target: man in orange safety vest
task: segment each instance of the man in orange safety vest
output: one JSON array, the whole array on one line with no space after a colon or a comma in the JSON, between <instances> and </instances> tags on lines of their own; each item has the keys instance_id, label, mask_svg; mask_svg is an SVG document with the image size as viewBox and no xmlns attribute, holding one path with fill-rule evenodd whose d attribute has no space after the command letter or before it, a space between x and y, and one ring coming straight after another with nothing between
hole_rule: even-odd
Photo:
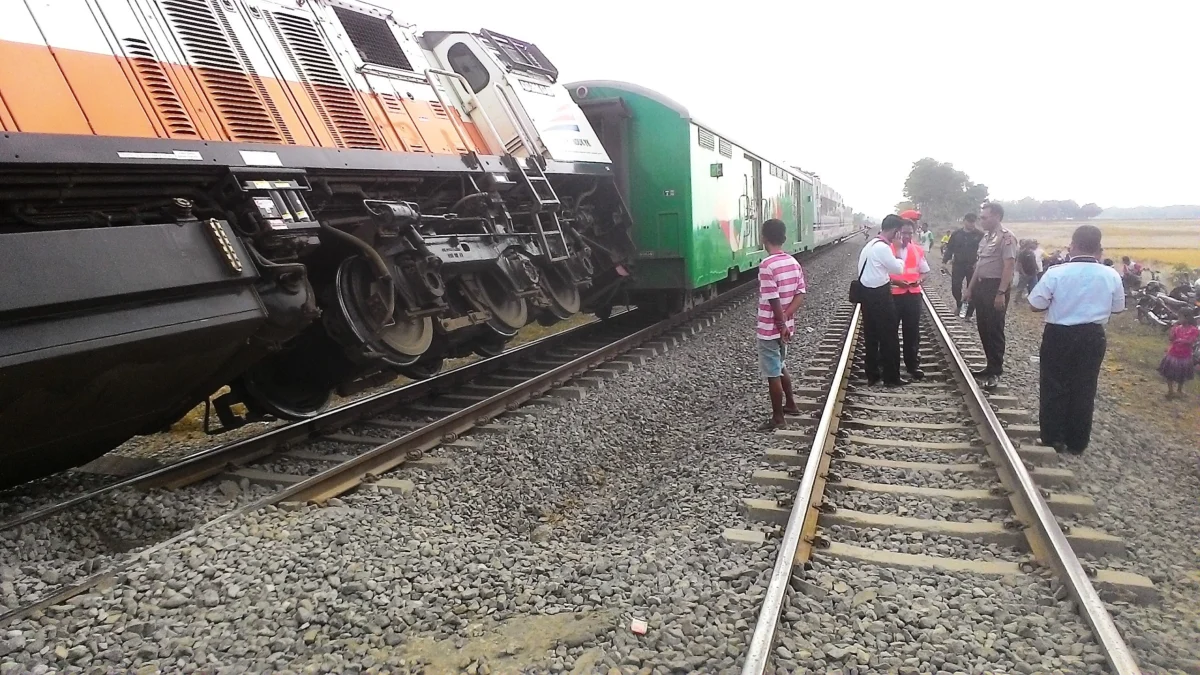
<instances>
[{"instance_id":1,"label":"man in orange safety vest","mask_svg":"<svg viewBox=\"0 0 1200 675\"><path fill-rule=\"evenodd\" d=\"M921 380L925 376L920 367L920 322L923 304L921 285L930 270L925 250L913 240L916 221L921 217L916 211L905 211L901 216L906 221L900 229L900 234L891 244L894 255L904 263L903 273L890 275L894 303L901 322L904 361L906 369L914 380Z\"/></svg>"}]
</instances>

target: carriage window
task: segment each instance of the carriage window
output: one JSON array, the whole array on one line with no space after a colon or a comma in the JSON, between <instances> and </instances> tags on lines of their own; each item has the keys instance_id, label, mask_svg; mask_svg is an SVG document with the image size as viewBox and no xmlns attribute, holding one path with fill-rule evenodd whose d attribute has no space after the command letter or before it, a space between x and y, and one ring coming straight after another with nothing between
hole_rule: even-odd
<instances>
[{"instance_id":1,"label":"carriage window","mask_svg":"<svg viewBox=\"0 0 1200 675\"><path fill-rule=\"evenodd\" d=\"M474 93L478 93L490 83L490 76L485 66L474 54L466 44L459 43L450 47L447 53L448 59L453 71L463 76L467 81Z\"/></svg>"}]
</instances>

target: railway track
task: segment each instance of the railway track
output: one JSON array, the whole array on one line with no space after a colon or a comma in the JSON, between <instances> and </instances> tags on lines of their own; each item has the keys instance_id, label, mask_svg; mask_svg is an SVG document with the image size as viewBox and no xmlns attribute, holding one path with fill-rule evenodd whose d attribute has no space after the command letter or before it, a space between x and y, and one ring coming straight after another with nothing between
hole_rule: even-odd
<instances>
[{"instance_id":1,"label":"railway track","mask_svg":"<svg viewBox=\"0 0 1200 675\"><path fill-rule=\"evenodd\" d=\"M764 458L769 467L754 472L753 484L774 497L743 499L747 519L766 527L726 531L726 539L757 544L781 530L774 566L741 671L746 675L809 667L816 657L817 668L852 665L873 672L918 672L932 661L937 669L958 670L973 657L1022 662L1010 672L1110 672L1124 675L1140 671L1101 599L1128 602L1154 601L1157 592L1149 578L1081 563L1080 556L1102 559L1124 555L1124 543L1102 531L1062 523L1096 510L1090 498L1072 492L1078 477L1056 466L1057 453L1036 443L1037 430L1015 396L1003 386L984 392L969 373L981 366L982 352L966 347L968 331L937 298L926 293L922 358L926 378L899 388L868 386L862 373L861 310L847 306L835 320L818 353L795 381L801 416L791 418ZM1038 649L1028 655L1008 650L1006 634L1039 630L1046 618L1017 621L1022 610L997 606L996 584L1023 590L1039 610L1078 615L1079 632L1037 637ZM820 596L848 595L838 608L853 616L834 647L824 652L809 644L798 595ZM933 587L951 587L951 610L970 612L996 633L959 636L941 626L938 610L924 613L928 600L896 615L892 597L923 597ZM919 589L892 582L858 592L827 572L846 570L852 580L865 574L900 580L895 570L905 570ZM972 641L978 645L972 655L949 665Z\"/></svg>"},{"instance_id":2,"label":"railway track","mask_svg":"<svg viewBox=\"0 0 1200 675\"><path fill-rule=\"evenodd\" d=\"M429 419L428 413L441 411L447 401L480 400L499 390L494 384L483 383L455 398L445 394L494 376L510 380L505 371L534 372L567 360L566 355L587 353L586 345L601 346L652 323L639 316L634 308L613 313L608 322L592 322L541 338L506 351L496 356L473 362L429 378L368 396L333 408L311 419L284 424L236 441L192 453L168 464L152 467L70 496L25 509L21 514L0 520L0 532L43 519L124 488L179 487L199 481L232 466L241 467L274 456L276 450L331 436L334 444L342 430L356 424L368 424L376 418L382 427L395 430L420 428L413 418ZM401 412L401 420L387 421L386 414Z\"/></svg>"},{"instance_id":3,"label":"railway track","mask_svg":"<svg viewBox=\"0 0 1200 675\"><path fill-rule=\"evenodd\" d=\"M718 319L753 289L753 283L739 285L690 310L655 323L636 309L554 335L424 381L362 399L309 420L278 427L260 435L205 451L180 461L23 514L0 524L0 534L54 518L65 518L96 499L123 490L185 490L205 485L214 498L223 494L231 500L251 485L270 488L265 494L225 509L216 517L205 518L152 545L117 556L85 576L65 582L0 614L0 628L111 581L133 562L217 524L269 506L302 503L321 504L368 483L376 489L408 491L412 485L397 472L405 467L436 468L442 461L425 453L440 446L474 447L466 434L507 431L503 416L526 406L552 406L563 399L584 397L586 390L665 351Z\"/></svg>"}]
</instances>

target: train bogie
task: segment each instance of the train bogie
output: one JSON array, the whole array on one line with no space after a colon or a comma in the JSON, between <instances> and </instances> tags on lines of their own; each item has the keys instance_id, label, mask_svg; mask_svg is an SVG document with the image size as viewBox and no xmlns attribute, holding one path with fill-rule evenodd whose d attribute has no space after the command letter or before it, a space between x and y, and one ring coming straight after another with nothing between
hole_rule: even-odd
<instances>
[{"instance_id":1,"label":"train bogie","mask_svg":"<svg viewBox=\"0 0 1200 675\"><path fill-rule=\"evenodd\" d=\"M495 92L472 90L469 70L437 46L468 43L495 68L504 61L486 48L504 41L545 59L531 44L493 34L448 33L423 41L383 9L350 0L42 0L36 3L0 3L0 182L0 258L10 291L0 301L0 450L9 466L0 483L10 483L95 456L132 435L160 429L226 383L233 389L218 408L224 421L236 425L228 405L239 399L255 412L298 419L319 412L332 396L399 373L426 378L449 356L496 353L526 323L555 321L605 304L627 277L622 265L631 254L627 213L613 182L610 164L581 114L551 73L494 73ZM548 109L535 106L534 94L553 102Z\"/></svg>"}]
</instances>

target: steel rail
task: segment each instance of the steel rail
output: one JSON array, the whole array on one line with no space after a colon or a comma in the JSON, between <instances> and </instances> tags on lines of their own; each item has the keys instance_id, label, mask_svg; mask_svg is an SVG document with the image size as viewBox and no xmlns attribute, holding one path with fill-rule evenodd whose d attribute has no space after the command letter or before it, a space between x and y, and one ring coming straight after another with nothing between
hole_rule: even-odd
<instances>
[{"instance_id":1,"label":"steel rail","mask_svg":"<svg viewBox=\"0 0 1200 675\"><path fill-rule=\"evenodd\" d=\"M351 461L325 471L309 479L264 496L253 502L196 525L165 540L136 553L104 570L92 574L77 583L62 588L31 604L0 614L0 628L78 595L99 584L113 580L138 560L145 560L170 545L186 539L216 525L272 505L288 502L310 501L307 496L313 488L326 486L328 481L341 483L341 473L362 468L368 462L378 462L384 448L393 449L402 448L404 440L419 437L427 429L441 425L445 429L447 417L427 427L390 442ZM687 311L668 318L517 386L527 392L536 391L530 384L535 381L545 388L556 386L576 373L570 368L600 354L604 355L603 361L614 359L622 353L716 307L736 299L754 286L753 282L741 284L710 300ZM460 422L467 418L466 413L505 395L499 394L451 416ZM515 401L505 401L502 412L516 406ZM407 457L401 456L396 464L403 463Z\"/></svg>"},{"instance_id":2,"label":"steel rail","mask_svg":"<svg viewBox=\"0 0 1200 675\"><path fill-rule=\"evenodd\" d=\"M405 462L412 452L428 450L453 440L466 431L506 412L517 409L522 403L598 366L702 313L736 298L755 284L747 283L738 286L724 294L565 363L495 395L377 447L346 462L298 483L286 501L321 504L354 488L373 476L378 476Z\"/></svg>"},{"instance_id":3,"label":"steel rail","mask_svg":"<svg viewBox=\"0 0 1200 675\"><path fill-rule=\"evenodd\" d=\"M782 613L787 589L794 572L793 567L803 532L810 519L818 518L818 512L813 506L818 470L832 438L831 428L837 414L840 390L846 380L853 360L853 351L858 327L861 322L861 306L856 305L851 316L847 333L814 436L802 478L798 487L785 532L777 550L776 560L748 649L742 671L742 675L762 675L766 672L779 619Z\"/></svg>"},{"instance_id":4,"label":"steel rail","mask_svg":"<svg viewBox=\"0 0 1200 675\"><path fill-rule=\"evenodd\" d=\"M189 477L213 475L223 470L231 458L253 460L270 453L277 447L308 438L391 408L404 402L428 395L447 385L457 384L480 377L500 368L510 359L519 359L541 350L553 347L580 333L590 333L602 325L602 321L592 321L515 347L495 356L478 360L438 374L431 378L410 383L332 408L311 418L288 423L245 438L195 452L169 464L148 469L101 487L26 513L0 523L0 532L45 518L114 491L128 487L173 484L171 477L186 473ZM626 309L612 314L609 319L632 315L636 310Z\"/></svg>"},{"instance_id":5,"label":"steel rail","mask_svg":"<svg viewBox=\"0 0 1200 675\"><path fill-rule=\"evenodd\" d=\"M960 382L969 394L967 401L983 418L988 432L995 442L997 465L1013 477L1012 494L1028 516L1025 524L1043 544L1034 550L1041 549L1042 564L1047 564L1057 572L1091 629L1114 673L1118 675L1136 675L1141 673L1131 651L1124 641L1035 482L974 377L927 294L922 294L925 306L956 370Z\"/></svg>"}]
</instances>

